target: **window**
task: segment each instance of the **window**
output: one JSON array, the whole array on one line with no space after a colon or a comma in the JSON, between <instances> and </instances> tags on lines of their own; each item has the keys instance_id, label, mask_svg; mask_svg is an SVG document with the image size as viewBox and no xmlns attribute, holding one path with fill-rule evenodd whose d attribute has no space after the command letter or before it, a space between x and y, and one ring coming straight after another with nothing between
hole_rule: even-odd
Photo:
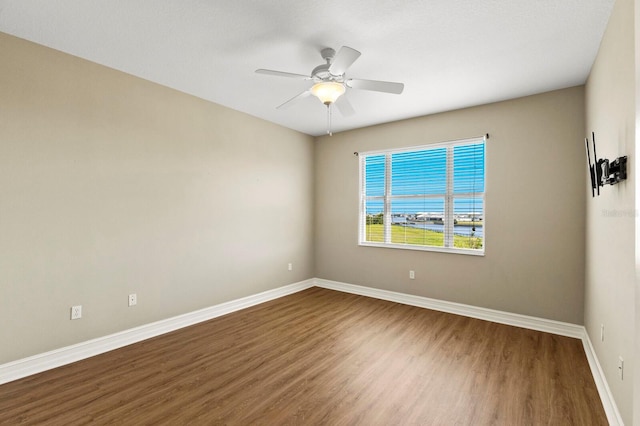
<instances>
[{"instance_id":1,"label":"window","mask_svg":"<svg viewBox=\"0 0 640 426\"><path fill-rule=\"evenodd\" d=\"M485 138L472 139L401 149L360 153L360 222L359 245L453 252L471 254L484 254L485 238L484 215L485 174Z\"/></svg>"}]
</instances>

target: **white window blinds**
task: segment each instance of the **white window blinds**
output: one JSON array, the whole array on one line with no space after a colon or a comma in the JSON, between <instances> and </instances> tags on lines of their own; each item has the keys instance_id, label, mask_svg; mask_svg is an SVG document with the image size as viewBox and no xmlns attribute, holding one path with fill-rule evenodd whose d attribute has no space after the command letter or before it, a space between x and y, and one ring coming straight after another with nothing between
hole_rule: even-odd
<instances>
[{"instance_id":1,"label":"white window blinds","mask_svg":"<svg viewBox=\"0 0 640 426\"><path fill-rule=\"evenodd\" d=\"M360 244L390 247L469 252L479 254L484 252L485 138L479 138L404 149L360 153L360 171L361 175Z\"/></svg>"}]
</instances>

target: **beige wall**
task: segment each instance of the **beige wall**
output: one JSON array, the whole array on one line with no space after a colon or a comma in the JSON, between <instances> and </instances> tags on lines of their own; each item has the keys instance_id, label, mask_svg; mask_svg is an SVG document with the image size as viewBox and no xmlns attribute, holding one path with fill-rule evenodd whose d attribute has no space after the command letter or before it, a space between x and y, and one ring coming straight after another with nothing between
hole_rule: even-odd
<instances>
[{"instance_id":1,"label":"beige wall","mask_svg":"<svg viewBox=\"0 0 640 426\"><path fill-rule=\"evenodd\" d=\"M585 304L585 325L625 424L640 424L632 422L634 361L635 279L635 113L634 13L633 0L617 0L597 57L586 85L586 132L595 132L599 157L612 159L625 154L629 159L629 179L615 186L608 186L601 189L601 196L587 201L586 271ZM619 380L617 367L619 355L625 359L625 380ZM605 340L600 340L600 324L605 326Z\"/></svg>"},{"instance_id":2,"label":"beige wall","mask_svg":"<svg viewBox=\"0 0 640 426\"><path fill-rule=\"evenodd\" d=\"M631 177L635 183L635 209L636 215L635 233L636 237L635 246L636 267L635 288L635 360L640 360L640 184L638 184L638 176L636 172ZM640 0L635 0L634 4L635 10L634 16L635 44L634 49L635 55L635 152L640 152L640 43ZM635 419L636 425L640 424L640 366L636 363L634 384L633 387L633 418Z\"/></svg>"},{"instance_id":3,"label":"beige wall","mask_svg":"<svg viewBox=\"0 0 640 426\"><path fill-rule=\"evenodd\" d=\"M319 138L316 144L316 277L523 314L580 324L583 317L585 168L583 139L584 133L583 86L540 95L372 127ZM358 246L358 161L353 152L393 147L403 147L478 136L490 133L486 149L486 253L485 257ZM409 269L416 272L415 280L409 280Z\"/></svg>"},{"instance_id":4,"label":"beige wall","mask_svg":"<svg viewBox=\"0 0 640 426\"><path fill-rule=\"evenodd\" d=\"M635 222L636 244L635 248L636 254L635 299L635 354L634 358L636 362L634 370L635 376L633 387L633 416L636 425L640 425L640 313L640 178L636 172L629 178L634 180L635 184L635 201L636 207L635 211L636 223ZM634 35L635 44L634 48L635 58L635 96L635 150L639 152L638 146L640 146L640 35L640 0L634 0ZM638 170L637 165L640 163L636 157L630 160L634 165L634 170Z\"/></svg>"},{"instance_id":5,"label":"beige wall","mask_svg":"<svg viewBox=\"0 0 640 426\"><path fill-rule=\"evenodd\" d=\"M110 69L5 35L0 36L0 258L0 363L7 362L306 279L314 276L313 233L313 138ZM69 307L81 303L85 316L79 321L69 321ZM127 294L137 292L138 306L127 308ZM287 272L287 262L294 263L294 271Z\"/></svg>"}]
</instances>

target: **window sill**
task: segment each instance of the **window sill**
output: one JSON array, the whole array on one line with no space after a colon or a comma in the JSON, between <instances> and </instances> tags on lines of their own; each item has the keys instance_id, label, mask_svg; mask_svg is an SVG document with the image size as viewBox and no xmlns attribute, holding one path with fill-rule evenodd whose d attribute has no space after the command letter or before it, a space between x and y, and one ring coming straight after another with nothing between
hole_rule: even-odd
<instances>
[{"instance_id":1,"label":"window sill","mask_svg":"<svg viewBox=\"0 0 640 426\"><path fill-rule=\"evenodd\" d=\"M435 252L466 255L477 256L485 256L485 250L477 250L454 248L422 246L399 244L373 243L374 242L359 242L358 246L369 247L410 250L419 251Z\"/></svg>"}]
</instances>

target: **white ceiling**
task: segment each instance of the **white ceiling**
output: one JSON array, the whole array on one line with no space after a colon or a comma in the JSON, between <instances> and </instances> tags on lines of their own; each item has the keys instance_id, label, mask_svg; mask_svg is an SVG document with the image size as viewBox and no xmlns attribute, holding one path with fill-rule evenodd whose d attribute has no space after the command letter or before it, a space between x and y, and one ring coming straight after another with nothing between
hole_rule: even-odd
<instances>
[{"instance_id":1,"label":"white ceiling","mask_svg":"<svg viewBox=\"0 0 640 426\"><path fill-rule=\"evenodd\" d=\"M322 64L321 48L350 46L363 54L349 69L346 77L405 82L404 93L398 95L350 89L345 93L357 114L344 118L336 111L333 115L333 128L335 132L584 84L595 58L614 0L327 0L320 1L274 0L0 0L0 31L10 34L125 72L314 136L326 133L326 109L315 97L307 97L288 109L275 107L308 88L311 82L256 74L255 69L266 68L308 75L315 66Z\"/></svg>"}]
</instances>

